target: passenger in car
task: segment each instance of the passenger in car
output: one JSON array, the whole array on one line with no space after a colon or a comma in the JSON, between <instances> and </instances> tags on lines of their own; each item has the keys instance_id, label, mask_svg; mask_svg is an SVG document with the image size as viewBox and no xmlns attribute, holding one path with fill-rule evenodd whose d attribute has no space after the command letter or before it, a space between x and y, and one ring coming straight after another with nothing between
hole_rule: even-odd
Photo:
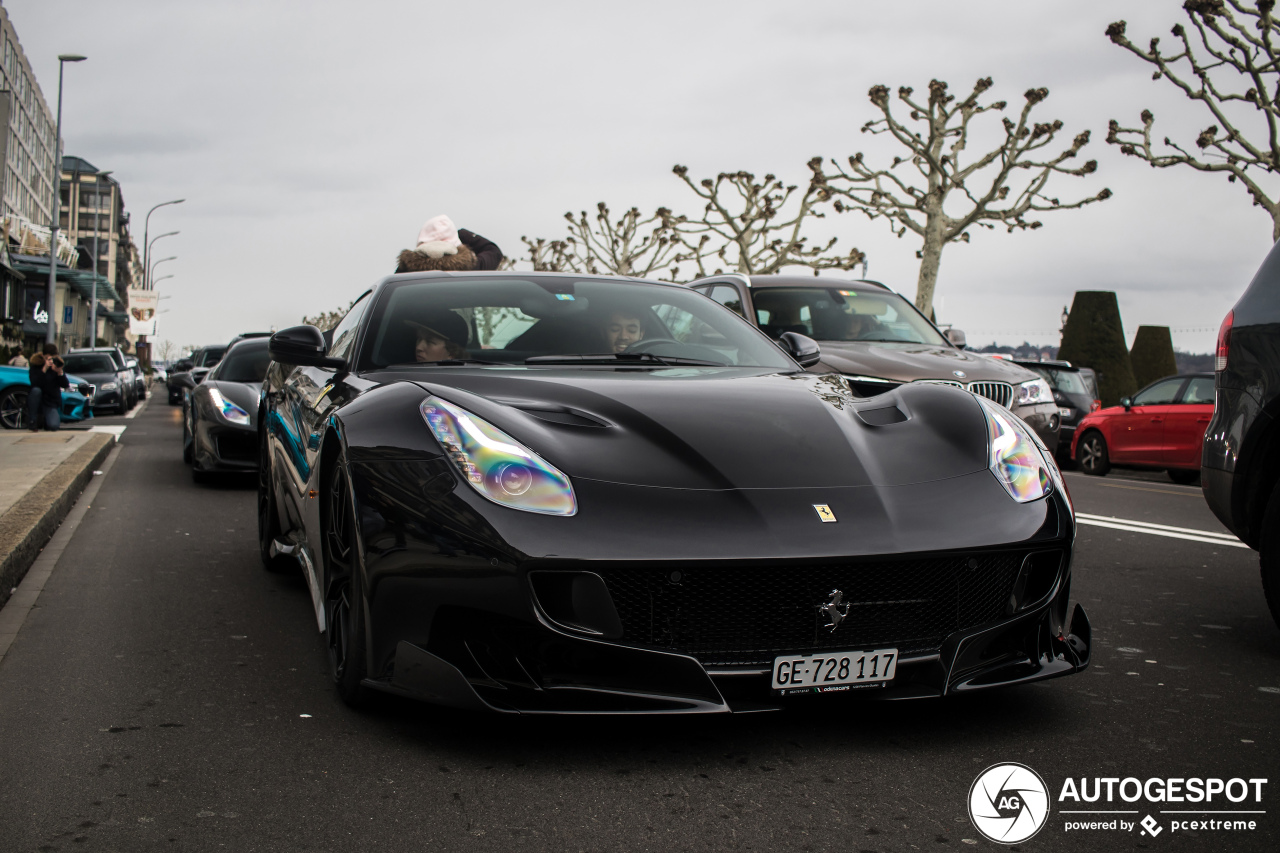
<instances>
[{"instance_id":1,"label":"passenger in car","mask_svg":"<svg viewBox=\"0 0 1280 853\"><path fill-rule=\"evenodd\" d=\"M449 216L441 214L427 221L421 228L415 248L403 250L398 257L396 272L493 270L497 269L503 258L502 251L495 243L465 229L458 230Z\"/></svg>"},{"instance_id":2,"label":"passenger in car","mask_svg":"<svg viewBox=\"0 0 1280 853\"><path fill-rule=\"evenodd\" d=\"M644 338L645 333L643 320L640 315L626 309L612 312L608 317L604 326L604 333L610 351L615 353L622 352Z\"/></svg>"},{"instance_id":3,"label":"passenger in car","mask_svg":"<svg viewBox=\"0 0 1280 853\"><path fill-rule=\"evenodd\" d=\"M446 310L431 313L423 318L423 322L405 321L415 332L414 356L413 361L421 363L442 361L448 359L467 358L469 354L466 349L468 334L466 321L455 312Z\"/></svg>"}]
</instances>

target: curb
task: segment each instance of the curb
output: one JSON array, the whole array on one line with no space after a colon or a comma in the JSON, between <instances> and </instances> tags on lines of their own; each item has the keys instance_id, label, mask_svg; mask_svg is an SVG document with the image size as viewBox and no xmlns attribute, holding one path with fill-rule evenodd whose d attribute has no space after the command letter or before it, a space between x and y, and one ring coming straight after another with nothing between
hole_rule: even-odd
<instances>
[{"instance_id":1,"label":"curb","mask_svg":"<svg viewBox=\"0 0 1280 853\"><path fill-rule=\"evenodd\" d=\"M38 482L23 498L0 517L0 607L4 604L75 503L78 497L111 450L115 442L115 435L95 433L79 448Z\"/></svg>"}]
</instances>

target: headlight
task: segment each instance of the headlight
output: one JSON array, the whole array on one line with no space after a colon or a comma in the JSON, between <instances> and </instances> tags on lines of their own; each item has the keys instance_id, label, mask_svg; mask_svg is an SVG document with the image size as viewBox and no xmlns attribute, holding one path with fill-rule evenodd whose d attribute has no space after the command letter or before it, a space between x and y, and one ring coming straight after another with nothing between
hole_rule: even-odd
<instances>
[{"instance_id":1,"label":"headlight","mask_svg":"<svg viewBox=\"0 0 1280 853\"><path fill-rule=\"evenodd\" d=\"M1053 392L1051 387L1045 379L1041 378L1021 383L1017 387L1014 405L1033 405L1041 403L1053 403Z\"/></svg>"},{"instance_id":2,"label":"headlight","mask_svg":"<svg viewBox=\"0 0 1280 853\"><path fill-rule=\"evenodd\" d=\"M488 500L514 509L551 515L570 516L576 514L576 501L571 484L567 476L497 428L463 409L435 397L428 397L420 404L420 412L431 431L468 484Z\"/></svg>"},{"instance_id":3,"label":"headlight","mask_svg":"<svg viewBox=\"0 0 1280 853\"><path fill-rule=\"evenodd\" d=\"M217 388L210 388L210 397L214 405L225 419L236 424L248 426L250 422L250 414L230 401L226 400Z\"/></svg>"},{"instance_id":4,"label":"headlight","mask_svg":"<svg viewBox=\"0 0 1280 853\"><path fill-rule=\"evenodd\" d=\"M116 390L119 385L115 382L108 382L101 385L101 390L106 391Z\"/></svg>"},{"instance_id":5,"label":"headlight","mask_svg":"<svg viewBox=\"0 0 1280 853\"><path fill-rule=\"evenodd\" d=\"M1041 447L1032 434L1016 416L983 398L976 397L986 416L989 435L989 457L990 469L1013 498L1019 502L1030 502L1046 496L1052 491L1053 475Z\"/></svg>"}]
</instances>

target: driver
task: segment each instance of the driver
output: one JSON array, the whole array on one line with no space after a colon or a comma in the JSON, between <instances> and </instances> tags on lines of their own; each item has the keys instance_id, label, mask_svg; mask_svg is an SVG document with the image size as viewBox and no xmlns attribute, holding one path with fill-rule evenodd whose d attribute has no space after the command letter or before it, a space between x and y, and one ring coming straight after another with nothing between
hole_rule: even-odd
<instances>
[{"instance_id":1,"label":"driver","mask_svg":"<svg viewBox=\"0 0 1280 853\"><path fill-rule=\"evenodd\" d=\"M465 346L468 336L467 322L454 311L443 310L432 313L422 318L424 322L405 321L415 332L414 361L421 363L463 358L469 357Z\"/></svg>"},{"instance_id":2,"label":"driver","mask_svg":"<svg viewBox=\"0 0 1280 853\"><path fill-rule=\"evenodd\" d=\"M643 321L640 315L633 311L624 309L612 312L607 319L604 328L605 338L611 352L618 353L625 351L629 347L642 340L645 336Z\"/></svg>"}]
</instances>

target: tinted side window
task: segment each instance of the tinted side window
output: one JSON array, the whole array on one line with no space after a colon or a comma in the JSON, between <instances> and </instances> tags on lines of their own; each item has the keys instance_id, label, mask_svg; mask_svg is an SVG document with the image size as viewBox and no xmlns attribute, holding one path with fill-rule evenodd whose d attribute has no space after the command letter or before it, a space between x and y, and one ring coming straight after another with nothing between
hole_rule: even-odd
<instances>
[{"instance_id":1,"label":"tinted side window","mask_svg":"<svg viewBox=\"0 0 1280 853\"><path fill-rule=\"evenodd\" d=\"M1178 377L1160 381L1135 395L1132 400L1133 405L1153 405L1172 404L1183 381L1182 377Z\"/></svg>"},{"instance_id":2,"label":"tinted side window","mask_svg":"<svg viewBox=\"0 0 1280 853\"><path fill-rule=\"evenodd\" d=\"M736 289L728 285L716 285L709 289L708 296L741 316L745 316L740 295Z\"/></svg>"},{"instance_id":3,"label":"tinted side window","mask_svg":"<svg viewBox=\"0 0 1280 853\"><path fill-rule=\"evenodd\" d=\"M332 344L329 351L331 357L346 357L355 340L360 321L369 303L370 294L366 294L350 309L348 313L333 331Z\"/></svg>"},{"instance_id":4,"label":"tinted side window","mask_svg":"<svg viewBox=\"0 0 1280 853\"><path fill-rule=\"evenodd\" d=\"M1196 377L1191 379L1183 395L1181 403L1186 404L1214 404L1214 379L1207 377Z\"/></svg>"}]
</instances>

